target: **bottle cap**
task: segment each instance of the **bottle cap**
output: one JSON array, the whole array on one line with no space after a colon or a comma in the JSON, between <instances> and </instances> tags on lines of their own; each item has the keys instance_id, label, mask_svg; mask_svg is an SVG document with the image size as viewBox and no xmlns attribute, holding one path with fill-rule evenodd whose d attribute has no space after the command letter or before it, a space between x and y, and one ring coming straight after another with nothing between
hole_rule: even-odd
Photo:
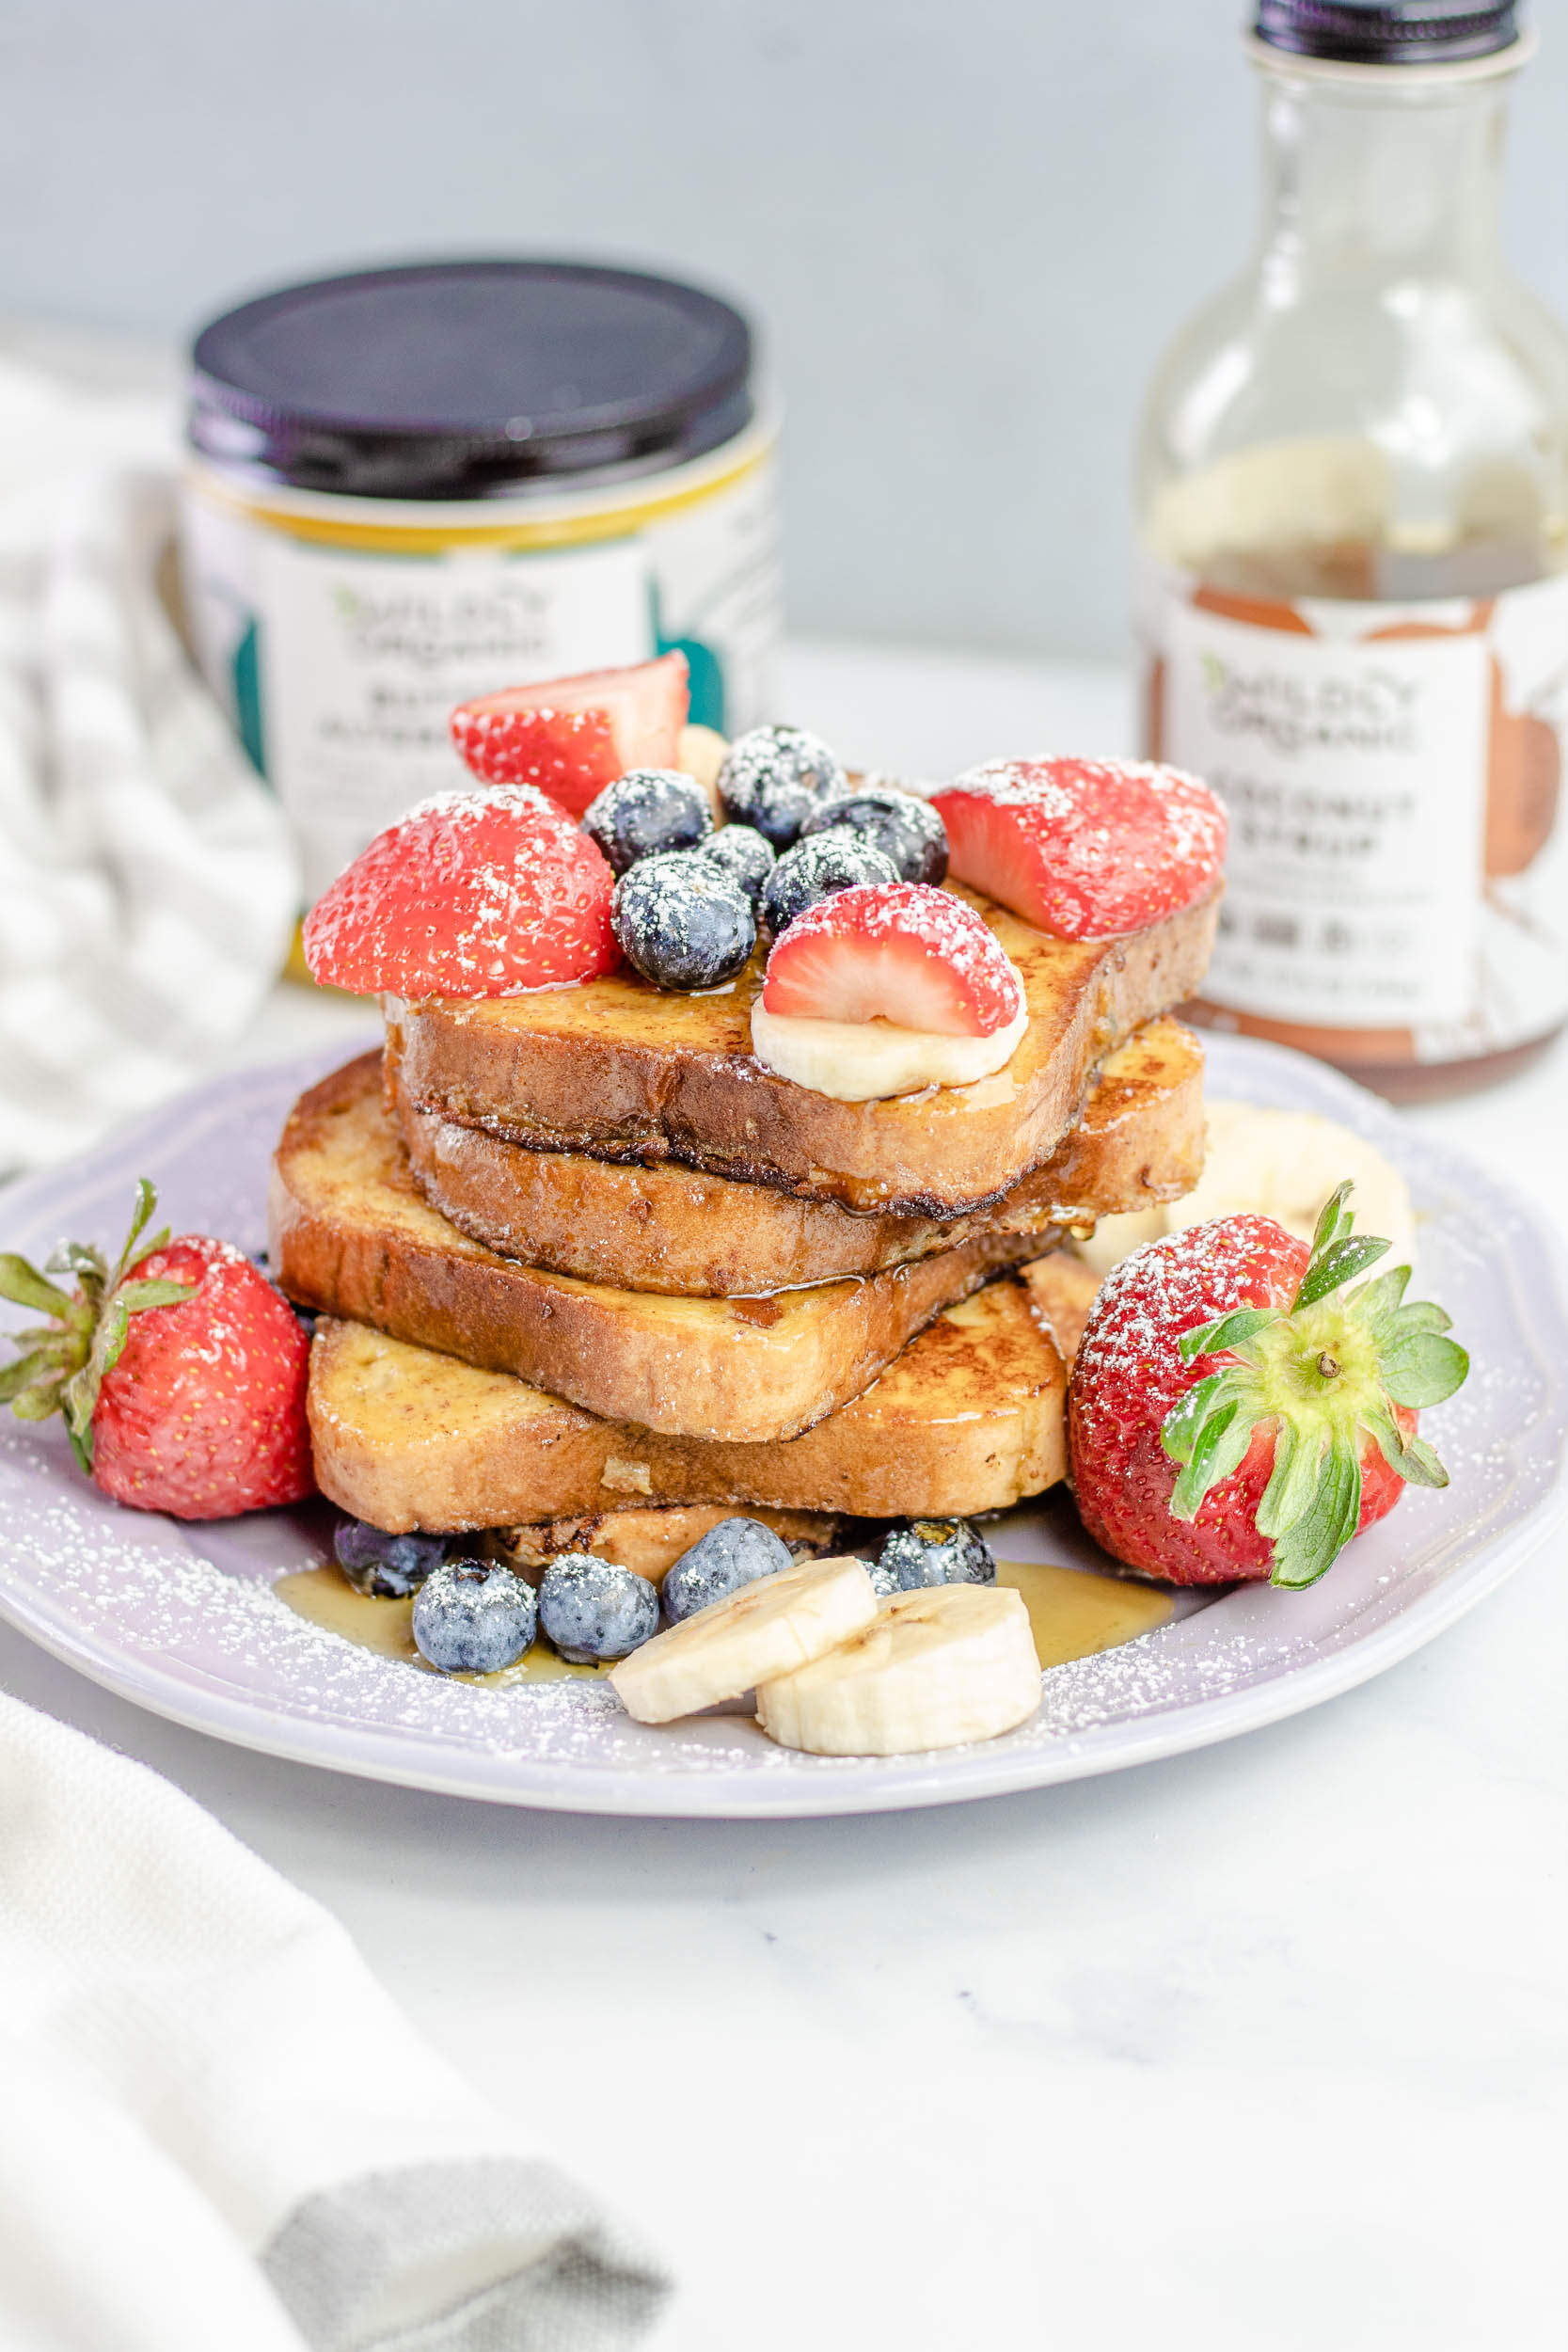
<instances>
[{"instance_id":1,"label":"bottle cap","mask_svg":"<svg viewBox=\"0 0 1568 2352\"><path fill-rule=\"evenodd\" d=\"M466 499L570 485L571 476L656 470L703 455L751 421L751 333L741 314L710 294L651 275L584 264L499 259L389 267L284 288L228 312L202 330L194 346L190 437L205 454L257 467L298 487L373 497Z\"/></svg>"},{"instance_id":2,"label":"bottle cap","mask_svg":"<svg viewBox=\"0 0 1568 2352\"><path fill-rule=\"evenodd\" d=\"M1259 0L1254 33L1264 44L1307 57L1359 65L1418 66L1443 65L1486 56L1513 45L1520 39L1516 0L1491 0L1491 5L1477 5L1477 0Z\"/></svg>"}]
</instances>

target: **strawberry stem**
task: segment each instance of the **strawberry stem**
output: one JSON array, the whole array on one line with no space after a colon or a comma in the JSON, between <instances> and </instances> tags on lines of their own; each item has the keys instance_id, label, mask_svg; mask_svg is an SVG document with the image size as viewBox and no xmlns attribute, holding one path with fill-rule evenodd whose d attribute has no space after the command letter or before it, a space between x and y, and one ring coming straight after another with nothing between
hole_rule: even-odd
<instances>
[{"instance_id":1,"label":"strawberry stem","mask_svg":"<svg viewBox=\"0 0 1568 2352\"><path fill-rule=\"evenodd\" d=\"M40 1421L61 1411L77 1462L90 1473L93 1459L92 1419L103 1379L122 1352L132 1314L192 1297L198 1286L157 1279L126 1279L127 1272L167 1243L168 1228L142 1239L156 1205L156 1188L145 1178L138 1180L130 1229L112 1271L97 1247L68 1241L59 1245L46 1261L47 1272L73 1275L75 1288L68 1295L14 1252L0 1254L0 1296L46 1315L46 1323L8 1335L18 1354L0 1373L0 1399L22 1420Z\"/></svg>"},{"instance_id":2,"label":"strawberry stem","mask_svg":"<svg viewBox=\"0 0 1568 2352\"><path fill-rule=\"evenodd\" d=\"M1298 1589L1318 1581L1356 1531L1361 1505L1363 1445L1370 1439L1398 1476L1415 1485L1446 1486L1448 1473L1426 1440L1401 1431L1395 1407L1414 1409L1442 1402L1458 1389L1468 1373L1467 1353L1447 1335L1450 1318L1432 1302L1402 1303L1410 1267L1395 1267L1352 1291L1347 1287L1389 1249L1386 1239L1354 1234L1349 1181L1338 1187L1320 1215L1307 1268L1289 1310L1239 1309L1182 1335L1178 1347L1183 1362L1217 1358L1219 1365L1180 1398L1162 1424L1163 1450L1181 1466L1168 1505L1176 1518L1191 1522L1210 1492L1240 1467L1259 1427L1272 1427L1275 1445L1272 1471L1257 1513L1256 1529L1272 1543L1272 1582Z\"/></svg>"}]
</instances>

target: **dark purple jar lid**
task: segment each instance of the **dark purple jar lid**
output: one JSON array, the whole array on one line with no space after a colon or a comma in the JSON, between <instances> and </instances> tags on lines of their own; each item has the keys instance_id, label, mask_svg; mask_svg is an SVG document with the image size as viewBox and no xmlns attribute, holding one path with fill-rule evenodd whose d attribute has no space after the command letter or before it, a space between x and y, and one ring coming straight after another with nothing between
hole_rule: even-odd
<instances>
[{"instance_id":1,"label":"dark purple jar lid","mask_svg":"<svg viewBox=\"0 0 1568 2352\"><path fill-rule=\"evenodd\" d=\"M1513 45L1520 38L1515 0L1491 0L1491 5L1478 5L1476 0L1258 0L1255 32L1264 43L1302 56L1334 61L1385 65L1423 65L1456 62L1488 56Z\"/></svg>"},{"instance_id":2,"label":"dark purple jar lid","mask_svg":"<svg viewBox=\"0 0 1568 2352\"><path fill-rule=\"evenodd\" d=\"M369 271L282 289L228 312L203 329L195 342L189 433L194 447L215 459L256 467L294 486L369 497L469 499L545 487L577 475L658 470L718 448L751 421L752 335L743 316L715 295L663 278L586 264L526 261L432 262Z\"/></svg>"}]
</instances>

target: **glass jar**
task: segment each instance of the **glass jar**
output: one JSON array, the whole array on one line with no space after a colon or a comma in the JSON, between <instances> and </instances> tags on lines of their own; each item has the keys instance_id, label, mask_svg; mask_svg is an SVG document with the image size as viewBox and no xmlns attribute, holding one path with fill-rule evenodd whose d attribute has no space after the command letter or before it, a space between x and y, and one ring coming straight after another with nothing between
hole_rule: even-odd
<instances>
[{"instance_id":1,"label":"glass jar","mask_svg":"<svg viewBox=\"0 0 1568 2352\"><path fill-rule=\"evenodd\" d=\"M1205 1007L1213 1022L1311 1050L1397 1096L1448 1092L1504 1073L1538 1048L1568 1017L1568 827L1558 820L1568 691L1568 335L1503 271L1497 248L1497 189L1509 78L1528 52L1511 5L1458 7L1448 0L1262 0L1250 49L1262 79L1266 190L1263 232L1255 263L1182 332L1162 363L1148 404L1140 457L1141 605L1149 751L1205 775L1227 801L1233 829L1227 901Z\"/></svg>"},{"instance_id":2,"label":"glass jar","mask_svg":"<svg viewBox=\"0 0 1568 2352\"><path fill-rule=\"evenodd\" d=\"M308 902L387 824L429 792L470 782L447 739L449 711L463 699L515 684L635 662L674 648L688 658L693 722L735 733L768 717L780 614L771 419L755 404L750 328L730 305L673 280L589 265L506 261L404 266L291 287L236 309L203 330L195 346L181 538L185 603L201 668L294 822Z\"/></svg>"}]
</instances>

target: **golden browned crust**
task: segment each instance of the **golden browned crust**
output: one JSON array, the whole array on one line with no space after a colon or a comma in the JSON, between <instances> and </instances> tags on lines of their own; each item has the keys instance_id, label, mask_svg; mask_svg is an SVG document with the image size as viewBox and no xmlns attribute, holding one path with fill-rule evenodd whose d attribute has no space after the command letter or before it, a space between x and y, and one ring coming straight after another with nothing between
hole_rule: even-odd
<instances>
[{"instance_id":1,"label":"golden browned crust","mask_svg":"<svg viewBox=\"0 0 1568 2352\"><path fill-rule=\"evenodd\" d=\"M963 1516L1006 1508L1065 1475L1065 1367L1022 1280L1006 1277L937 1318L863 1395L803 1435L781 1443L735 1445L677 1438L599 1419L504 1374L482 1371L355 1323L324 1319L311 1344L309 1407L318 1484L342 1508L387 1530L469 1531L593 1513L619 1504L717 1502L870 1517Z\"/></svg>"},{"instance_id":2,"label":"golden browned crust","mask_svg":"<svg viewBox=\"0 0 1568 2352\"><path fill-rule=\"evenodd\" d=\"M486 1549L535 1582L551 1561L568 1553L589 1552L658 1583L683 1553L733 1511L728 1502L612 1509L493 1531ZM836 1548L841 1521L836 1515L781 1510L752 1503L746 1514L767 1525L798 1555L826 1556Z\"/></svg>"},{"instance_id":3,"label":"golden browned crust","mask_svg":"<svg viewBox=\"0 0 1568 2352\"><path fill-rule=\"evenodd\" d=\"M673 1435L736 1442L791 1438L861 1393L927 1321L996 1274L1038 1251L1037 1236L983 1232L946 1253L879 1275L761 1297L720 1300L640 1293L541 1271L496 1254L458 1232L422 1200L383 1105L373 1055L324 1080L295 1104L275 1156L270 1199L272 1267L282 1288L297 1302L540 1384L591 1411Z\"/></svg>"},{"instance_id":4,"label":"golden browned crust","mask_svg":"<svg viewBox=\"0 0 1568 2352\"><path fill-rule=\"evenodd\" d=\"M1037 1314L1044 1321L1062 1358L1069 1366L1074 1359L1100 1287L1099 1278L1070 1251L1063 1251L1031 1264L1022 1271Z\"/></svg>"},{"instance_id":5,"label":"golden browned crust","mask_svg":"<svg viewBox=\"0 0 1568 2352\"><path fill-rule=\"evenodd\" d=\"M1164 1017L1147 1025L1104 1060L1091 1083L1082 1117L1047 1163L990 1209L949 1219L855 1215L839 1206L663 1163L646 1166L531 1149L420 1108L408 1095L396 1048L387 1054L387 1097L424 1198L466 1234L509 1256L583 1279L682 1295L734 1296L874 1273L958 1246L983 1231L1037 1234L1180 1197L1196 1182L1203 1157L1202 1053L1196 1038L1176 1021Z\"/></svg>"},{"instance_id":6,"label":"golden browned crust","mask_svg":"<svg viewBox=\"0 0 1568 2352\"><path fill-rule=\"evenodd\" d=\"M971 1086L864 1103L841 1103L789 1083L760 1065L750 1052L750 1008L761 983L760 961L727 989L698 995L667 995L625 974L510 999L388 1001L388 1019L409 1100L441 1118L541 1150L645 1163L664 1160L872 1214L942 1217L991 1204L1048 1160L1077 1116L1090 1071L1143 1024L1195 992L1209 963L1219 896L1120 941L1074 943L1052 939L973 893L959 891L978 907L1022 976L1031 1016L1026 1035L1005 1071Z\"/></svg>"}]
</instances>

